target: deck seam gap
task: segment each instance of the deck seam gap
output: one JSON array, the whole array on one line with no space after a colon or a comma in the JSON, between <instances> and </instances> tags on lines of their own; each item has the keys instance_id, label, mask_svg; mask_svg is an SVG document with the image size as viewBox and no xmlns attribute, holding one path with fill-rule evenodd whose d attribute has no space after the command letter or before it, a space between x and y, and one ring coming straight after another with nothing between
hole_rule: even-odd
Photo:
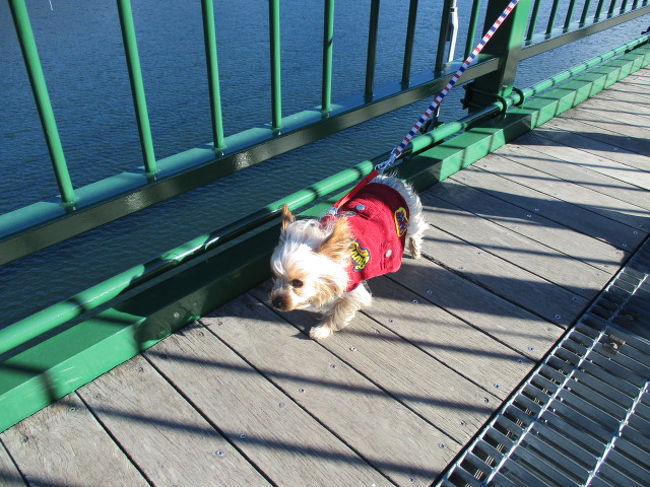
<instances>
[{"instance_id":1,"label":"deck seam gap","mask_svg":"<svg viewBox=\"0 0 650 487\"><path fill-rule=\"evenodd\" d=\"M361 371L359 370L346 360L342 358L334 352L325 347L319 340L315 342L329 353L334 356L353 370L396 402L400 404L421 419L435 428L439 432L455 441L458 445L462 447L463 443L459 442L456 438L454 438L448 433L439 428L436 424L429 420L418 412L414 410L382 386L374 381ZM265 303L254 296L252 296L278 316L282 318L276 311L268 307ZM297 329L302 333L302 330L301 330L291 323L287 321L287 323Z\"/></svg>"},{"instance_id":2,"label":"deck seam gap","mask_svg":"<svg viewBox=\"0 0 650 487\"><path fill-rule=\"evenodd\" d=\"M638 230L647 233L648 229L635 226L620 221L593 210L588 206L571 202L564 199L560 196L555 196L547 193L542 190L520 183L501 173L492 171L489 168L479 167L479 170L484 171L516 184L543 194L547 196L558 200L568 205L571 205L582 209L613 222L629 227L631 231ZM515 164L519 163L499 154L498 156L507 159ZM646 210L641 208L639 209Z\"/></svg>"},{"instance_id":3,"label":"deck seam gap","mask_svg":"<svg viewBox=\"0 0 650 487\"><path fill-rule=\"evenodd\" d=\"M271 485L275 487L278 487L276 483L269 478L267 474L250 459L247 454L240 449L223 431L220 427L195 404L187 394L159 369L147 355L147 351L141 354L141 355L159 376L169 384L181 397L193 409L229 444ZM196 321L206 328L207 328L200 320Z\"/></svg>"},{"instance_id":4,"label":"deck seam gap","mask_svg":"<svg viewBox=\"0 0 650 487\"><path fill-rule=\"evenodd\" d=\"M577 120L577 121L590 126L615 134L620 137L633 138L631 136L612 130L604 128L584 120ZM634 149L617 144L618 143L608 142L608 144L625 150L629 152L633 152L636 154L643 156L647 156L647 154L641 153ZM582 135L593 140L603 143L602 141L594 137L590 137L587 132L587 135ZM561 115L560 115L557 117L566 120L572 120Z\"/></svg>"},{"instance_id":5,"label":"deck seam gap","mask_svg":"<svg viewBox=\"0 0 650 487\"><path fill-rule=\"evenodd\" d=\"M487 248L482 246L476 245L466 240L461 236L452 233L432 224L430 225L443 232L454 237L467 244L483 251L498 259L508 263L516 267L537 277L550 284L565 290L575 296L588 300L590 298L581 294L578 294L565 286L552 281L538 274L534 271L526 268L494 253ZM569 256L572 260L579 261L568 254L562 254Z\"/></svg>"},{"instance_id":6,"label":"deck seam gap","mask_svg":"<svg viewBox=\"0 0 650 487\"><path fill-rule=\"evenodd\" d=\"M474 329L489 337L491 339L515 352L523 357L528 358L536 362L538 360L535 356L527 354L525 351L518 350L512 346L486 331L480 327L475 325L466 319L450 310L444 307L439 305L431 300L426 296L415 290L413 290L401 283L392 277L387 275L386 277L396 284L406 289L420 297L432 305L437 307L447 313ZM562 327L542 318L543 321L547 324L551 324L563 330ZM392 330L394 333L399 334ZM516 306L522 309L520 306Z\"/></svg>"},{"instance_id":7,"label":"deck seam gap","mask_svg":"<svg viewBox=\"0 0 650 487\"><path fill-rule=\"evenodd\" d=\"M525 168L542 173L552 178L566 183L575 185L598 194L603 195L616 200L622 203L628 204L642 210L647 210L647 209L618 198L614 195L610 194L594 189L579 182L575 182L556 175L543 169L543 164L539 166L533 165L528 165L508 155L498 152L493 153L497 155ZM527 150L539 154L545 158L550 158L553 162L564 163L568 164L572 167L577 167L598 176L603 176L630 187L629 189L648 191L648 189L637 185L633 183L621 180L616 177L596 171L590 167L585 166L578 162L569 162L531 147L525 144L516 144L512 143ZM631 166L626 166L635 170L632 172L646 172L641 169ZM604 159L616 163L617 161L604 157L598 156ZM571 146L567 146L576 150L586 152L582 150ZM595 183L596 187L601 184Z\"/></svg>"},{"instance_id":8,"label":"deck seam gap","mask_svg":"<svg viewBox=\"0 0 650 487\"><path fill-rule=\"evenodd\" d=\"M79 390L73 392L81 402L82 402L94 419L119 449L131 463L137 471L141 474L143 478L150 486L155 487L154 483L142 469L132 456L128 453L121 443L108 427L99 417L82 396Z\"/></svg>"},{"instance_id":9,"label":"deck seam gap","mask_svg":"<svg viewBox=\"0 0 650 487\"><path fill-rule=\"evenodd\" d=\"M607 161L609 161L623 165L632 170L640 170L640 168L629 164L624 161L619 161L607 156L599 155L588 148L574 147L576 146L562 143L567 147L584 152L590 156L599 157ZM615 176L603 173L580 163L571 163L593 173L605 176L635 188L639 188L647 191L647 189L636 185L631 182L622 180ZM537 136L557 145L561 142L555 140L547 135L545 131L532 131ZM613 144L607 143L594 139L582 134L579 135L604 145L611 145L617 149L621 149L620 147ZM533 150L562 162L562 159L553 156L533 148ZM569 131L562 130L562 133L570 136L572 135Z\"/></svg>"},{"instance_id":10,"label":"deck seam gap","mask_svg":"<svg viewBox=\"0 0 650 487\"><path fill-rule=\"evenodd\" d=\"M505 225L496 220L491 219L473 211L466 209L447 199L442 195L435 194L434 197L442 200L459 208L463 211L508 230L513 232L521 236L556 252L569 257L576 261L587 265L598 271L611 275L615 274L615 272L611 272L583 260L570 255L565 252L550 246L549 245ZM602 263L606 265L606 262Z\"/></svg>"},{"instance_id":11,"label":"deck seam gap","mask_svg":"<svg viewBox=\"0 0 650 487\"><path fill-rule=\"evenodd\" d=\"M507 302L524 310L534 315L547 323L558 327L563 330L567 329L571 324L564 326L552 322L535 311L526 307L521 304L514 301L508 297L498 293L467 275L452 268L443 262L438 260L428 254L422 253L423 257L437 265L476 285ZM583 298L588 301L589 301L589 298Z\"/></svg>"},{"instance_id":12,"label":"deck seam gap","mask_svg":"<svg viewBox=\"0 0 650 487\"><path fill-rule=\"evenodd\" d=\"M199 319L199 323L229 349L274 387L284 394L295 406L302 410L310 417L325 429L367 464L367 466L375 471L393 485L397 485L383 472L370 462L367 458L348 443L310 411L297 402L292 395L268 376L262 372L250 362L232 346L219 336L208 326ZM248 293L244 293L259 302L261 302L254 296L252 296ZM326 351L338 358L335 354L326 349ZM292 324L283 320L288 324L293 327Z\"/></svg>"},{"instance_id":13,"label":"deck seam gap","mask_svg":"<svg viewBox=\"0 0 650 487\"><path fill-rule=\"evenodd\" d=\"M0 438L0 446L2 446L7 454L7 455L16 469L24 483L25 487L30 485L28 481L27 482L27 478L23 472L9 449L9 448L3 441L1 437Z\"/></svg>"},{"instance_id":14,"label":"deck seam gap","mask_svg":"<svg viewBox=\"0 0 650 487\"><path fill-rule=\"evenodd\" d=\"M556 220L550 216L544 214L543 217L566 229L589 237L604 243L622 251L627 254L631 254L630 250L607 240L568 226L560 221ZM464 182L458 178L453 178L452 180L469 188L477 190L495 198L510 204L525 211L530 212L530 209L511 202L494 194L492 190L486 190L479 187L476 187Z\"/></svg>"},{"instance_id":15,"label":"deck seam gap","mask_svg":"<svg viewBox=\"0 0 650 487\"><path fill-rule=\"evenodd\" d=\"M383 328L391 332L422 352L450 370L456 373L464 379L473 384L499 401L501 401L501 398L497 396L492 392L483 386L461 372L455 369L447 363L431 354L431 353L427 351L392 329L380 322L364 311L360 312ZM519 351L513 350L517 353L523 356ZM421 295L415 293L419 296Z\"/></svg>"}]
</instances>

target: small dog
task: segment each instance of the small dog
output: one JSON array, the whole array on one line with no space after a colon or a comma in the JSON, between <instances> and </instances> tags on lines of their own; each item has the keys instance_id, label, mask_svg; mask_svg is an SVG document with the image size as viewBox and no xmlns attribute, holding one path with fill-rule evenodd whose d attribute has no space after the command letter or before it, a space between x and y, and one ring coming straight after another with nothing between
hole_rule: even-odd
<instances>
[{"instance_id":1,"label":"small dog","mask_svg":"<svg viewBox=\"0 0 650 487\"><path fill-rule=\"evenodd\" d=\"M272 255L271 267L275 277L269 300L277 310L313 309L325 312L320 325L311 328L309 334L312 339L323 339L348 325L358 310L371 305L371 294L364 284L367 279L390 272L395 272L400 268L406 240L412 257L419 258L421 251L422 238L427 225L423 218L421 201L412 188L395 177L378 176L338 209L336 215L327 215L320 220L314 219L297 220L285 204L282 211L282 229L279 242Z\"/></svg>"}]
</instances>

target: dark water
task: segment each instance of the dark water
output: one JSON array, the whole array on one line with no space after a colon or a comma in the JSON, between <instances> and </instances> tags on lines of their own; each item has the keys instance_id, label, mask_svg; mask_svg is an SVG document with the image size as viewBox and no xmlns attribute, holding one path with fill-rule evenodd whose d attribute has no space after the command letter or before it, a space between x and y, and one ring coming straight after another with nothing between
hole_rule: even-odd
<instances>
[{"instance_id":1,"label":"dark water","mask_svg":"<svg viewBox=\"0 0 650 487\"><path fill-rule=\"evenodd\" d=\"M1 327L184 242L359 161L391 149L429 103L422 101L177 197L0 268L0 293L4 303ZM74 1L52 0L34 0L27 3L73 183L78 187L142 164L115 2L103 0ZM159 159L210 141L211 133L199 2L182 0L132 1L156 155ZM6 1L0 5L0 212L6 212L58 194ZM267 2L259 0L245 2L216 0L215 4L225 132L227 136L270 120ZM286 115L320 104L321 46L323 17L321 1L282 0L283 111ZM363 91L369 1L337 2L333 100ZM650 21L646 17L522 63L516 84L523 87L638 36ZM378 85L400 78L408 2L404 0L384 0L381 4L376 81ZM433 64L438 35L436 31L442 1L420 1L412 72L426 71ZM450 94L443 107L443 121L463 116L458 101L463 92L459 87ZM457 53L462 52L468 22L462 20ZM459 1L460 18L469 14L470 1ZM544 15L538 25L545 26Z\"/></svg>"}]
</instances>

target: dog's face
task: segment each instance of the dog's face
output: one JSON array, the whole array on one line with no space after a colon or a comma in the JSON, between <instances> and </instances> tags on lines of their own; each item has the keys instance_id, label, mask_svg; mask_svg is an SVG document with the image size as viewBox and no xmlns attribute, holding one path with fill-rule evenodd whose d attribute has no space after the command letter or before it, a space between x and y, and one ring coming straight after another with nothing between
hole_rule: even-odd
<instances>
[{"instance_id":1,"label":"dog's face","mask_svg":"<svg viewBox=\"0 0 650 487\"><path fill-rule=\"evenodd\" d=\"M347 285L347 274L345 266L347 252L352 240L346 219L338 219L332 228L325 228L315 219L297 221L285 205L282 214L282 229L280 240L273 253L271 260L271 268L275 277L273 287L269 297L272 306L278 310L287 311L315 306L322 306L335 299L344 292Z\"/></svg>"}]
</instances>

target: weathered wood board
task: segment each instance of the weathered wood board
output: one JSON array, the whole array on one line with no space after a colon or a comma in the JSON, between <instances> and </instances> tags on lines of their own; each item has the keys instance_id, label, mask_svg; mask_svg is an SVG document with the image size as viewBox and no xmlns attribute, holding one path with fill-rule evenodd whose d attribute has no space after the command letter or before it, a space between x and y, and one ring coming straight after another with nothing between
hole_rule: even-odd
<instances>
[{"instance_id":1,"label":"weathered wood board","mask_svg":"<svg viewBox=\"0 0 650 487\"><path fill-rule=\"evenodd\" d=\"M509 149L499 153L505 157L512 153L514 161L544 173L552 175L570 183L575 184L642 208L650 209L647 193L650 188L650 177L647 172L636 170L632 167L618 164L620 170L612 169L617 163L585 151L564 146L558 146L556 142L546 137L539 136L537 132L533 132L518 138L514 144L508 144ZM598 172L598 164L605 168L604 172Z\"/></svg>"},{"instance_id":2,"label":"weathered wood board","mask_svg":"<svg viewBox=\"0 0 650 487\"><path fill-rule=\"evenodd\" d=\"M545 279L569 290L573 293L586 298L593 298L609 280L610 275L571 257L560 253L531 239L490 221L479 218L474 214L462 210L453 204L429 194L422 198L425 205L425 214L434 226L474 246L482 249Z\"/></svg>"},{"instance_id":3,"label":"weathered wood board","mask_svg":"<svg viewBox=\"0 0 650 487\"><path fill-rule=\"evenodd\" d=\"M538 214L574 230L604 241L622 250L630 250L637 247L643 239L641 232L621 223L606 218L598 214L575 205L568 204L557 198L521 185L488 171L482 170L483 166L489 164L488 156L471 167L455 175L450 179L473 187L512 204L528 210L530 215Z\"/></svg>"},{"instance_id":4,"label":"weathered wood board","mask_svg":"<svg viewBox=\"0 0 650 487\"><path fill-rule=\"evenodd\" d=\"M201 320L215 333L262 374L285 392L298 405L306 410L363 458L399 485L430 485L455 453L449 448L451 438L391 397L357 371L342 358L329 352L318 343L309 339L257 300L245 295Z\"/></svg>"},{"instance_id":5,"label":"weathered wood board","mask_svg":"<svg viewBox=\"0 0 650 487\"><path fill-rule=\"evenodd\" d=\"M299 385L291 391L281 389L267 379L263 369L254 368L203 326L197 324L189 327L165 340L146 352L146 356L163 374L170 383L192 401L194 407L219 428L220 432L277 485L342 485L348 482L364 485L389 485L389 481L371 466L352 449L331 433L308 412L289 396L299 387L312 387L300 379L307 377L300 371L293 380ZM252 329L252 322L243 315L230 316L230 325L243 331ZM274 339L261 331L249 345L255 348ZM323 379L328 375L330 359L321 364ZM282 359L272 355L267 358L273 361ZM268 369L275 370L277 365L273 362ZM228 314L226 308L217 313ZM285 325L286 329L296 331L289 325Z\"/></svg>"},{"instance_id":6,"label":"weathered wood board","mask_svg":"<svg viewBox=\"0 0 650 487\"><path fill-rule=\"evenodd\" d=\"M636 229L641 230L645 235L650 227L650 213L644 209L609 196L571 183L515 162L521 155L521 151L514 148L502 149L490 155L489 162L485 160L481 162L480 167L515 182L598 214L615 221L628 225L630 229L621 229L625 232L632 232Z\"/></svg>"},{"instance_id":7,"label":"weathered wood board","mask_svg":"<svg viewBox=\"0 0 650 487\"><path fill-rule=\"evenodd\" d=\"M371 284L375 298L371 308L357 315L350 325L331 339L321 342L323 346L358 370L383 390L419 414L461 444L469 440L493 411L493 405L499 402L494 396L504 399L506 384L514 385L512 375L519 376L531 367L533 362L495 342L487 344L485 355L495 369L495 376L505 384L502 390L493 388L494 380L489 381L484 371L468 360L468 356L475 358L478 350L469 349L465 355L458 355L460 348L454 339L473 340L490 340L478 331L437 307L425 303L422 311L413 315L411 305L405 310L405 303L411 303L417 297L411 293L404 293L400 286L385 279L375 279ZM306 333L309 327L318 323L320 314L301 311L282 314L284 318ZM252 295L264 301L269 285L252 290Z\"/></svg>"},{"instance_id":8,"label":"weathered wood board","mask_svg":"<svg viewBox=\"0 0 650 487\"><path fill-rule=\"evenodd\" d=\"M432 260L487 288L492 292L554 323L565 326L571 323L585 307L589 303L586 299L556 285L485 251L472 246L432 226L425 237L423 248L423 253Z\"/></svg>"},{"instance_id":9,"label":"weathered wood board","mask_svg":"<svg viewBox=\"0 0 650 487\"><path fill-rule=\"evenodd\" d=\"M2 441L9 444L12 457L29 483L35 485L76 486L101 485L106 486L148 486L149 484L125 454L103 429L76 394L71 394L0 434Z\"/></svg>"},{"instance_id":10,"label":"weathered wood board","mask_svg":"<svg viewBox=\"0 0 650 487\"><path fill-rule=\"evenodd\" d=\"M611 275L616 271L627 256L625 252L605 242L575 231L543 216L536 212L514 205L452 179L449 179L437 185L428 193L484 218L492 221L554 249L561 253L572 257L604 271ZM437 217L431 217L431 222L435 224Z\"/></svg>"},{"instance_id":11,"label":"weathered wood board","mask_svg":"<svg viewBox=\"0 0 650 487\"><path fill-rule=\"evenodd\" d=\"M0 485L8 487L23 487L27 485L23 480L18 470L0 441Z\"/></svg>"},{"instance_id":12,"label":"weathered wood board","mask_svg":"<svg viewBox=\"0 0 650 487\"><path fill-rule=\"evenodd\" d=\"M114 369L78 391L79 395L122 447L151 481L157 485L200 485L257 486L270 485L237 450L233 445L216 430L165 380L154 369L141 355Z\"/></svg>"}]
</instances>

